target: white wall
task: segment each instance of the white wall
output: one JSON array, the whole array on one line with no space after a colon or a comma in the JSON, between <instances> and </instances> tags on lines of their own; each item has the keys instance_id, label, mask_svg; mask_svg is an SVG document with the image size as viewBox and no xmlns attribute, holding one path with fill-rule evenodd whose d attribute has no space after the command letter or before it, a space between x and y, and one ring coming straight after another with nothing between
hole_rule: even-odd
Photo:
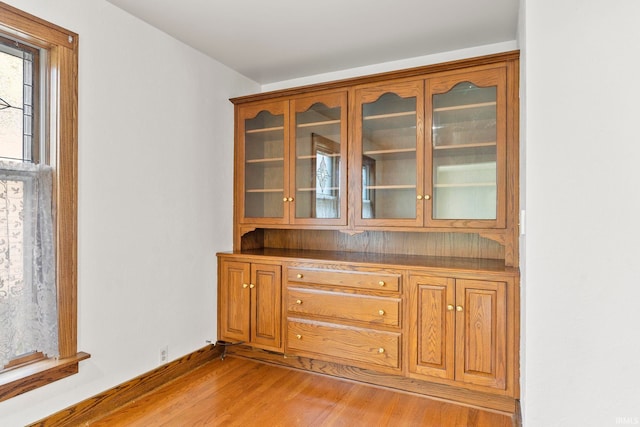
<instances>
[{"instance_id":1,"label":"white wall","mask_svg":"<svg viewBox=\"0 0 640 427\"><path fill-rule=\"evenodd\" d=\"M8 427L25 425L158 366L160 348L168 344L170 360L205 346L205 339L216 339L216 251L232 249L233 106L227 98L260 91L260 86L127 14L104 0L3 0L12 5L80 34L79 95L79 349L93 356L80 364L80 374L0 403L0 426Z\"/></svg>"},{"instance_id":2,"label":"white wall","mask_svg":"<svg viewBox=\"0 0 640 427\"><path fill-rule=\"evenodd\" d=\"M131 17L102 0L4 0L10 4L80 33L79 348L93 356L82 364L79 374L0 404L0 426L24 425L157 366L159 347L169 344L171 359L195 350L215 335L215 251L231 249L233 111L227 98L258 91L259 86ZM637 114L640 85L637 71L640 61L634 50L640 35L640 4L635 0L522 0L521 42L523 74L523 147L526 163L521 181L527 185L522 205L527 207L526 239L522 248L526 265L523 276L523 406L525 426L609 426L640 419L640 314L636 302L640 300L638 249L640 208L640 149ZM265 91L515 49L515 42L451 52L272 84L262 87Z\"/></svg>"},{"instance_id":3,"label":"white wall","mask_svg":"<svg viewBox=\"0 0 640 427\"><path fill-rule=\"evenodd\" d=\"M525 292L526 296L524 420L526 427L579 426L610 426L640 423L640 248L640 73L640 59L638 55L640 4L637 0L526 0L524 49L526 82L526 196L527 216Z\"/></svg>"}]
</instances>

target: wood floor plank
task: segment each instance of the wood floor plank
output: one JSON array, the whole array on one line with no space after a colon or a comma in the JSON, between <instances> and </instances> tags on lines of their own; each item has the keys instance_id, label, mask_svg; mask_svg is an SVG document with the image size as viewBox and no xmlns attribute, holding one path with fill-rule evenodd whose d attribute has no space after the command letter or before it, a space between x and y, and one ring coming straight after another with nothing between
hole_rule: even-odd
<instances>
[{"instance_id":1,"label":"wood floor plank","mask_svg":"<svg viewBox=\"0 0 640 427\"><path fill-rule=\"evenodd\" d=\"M94 426L126 427L149 426L187 426L264 427L367 426L514 427L511 418L507 415L380 388L306 372L271 365L242 358L230 356L222 360L211 361L175 380L90 424Z\"/></svg>"}]
</instances>

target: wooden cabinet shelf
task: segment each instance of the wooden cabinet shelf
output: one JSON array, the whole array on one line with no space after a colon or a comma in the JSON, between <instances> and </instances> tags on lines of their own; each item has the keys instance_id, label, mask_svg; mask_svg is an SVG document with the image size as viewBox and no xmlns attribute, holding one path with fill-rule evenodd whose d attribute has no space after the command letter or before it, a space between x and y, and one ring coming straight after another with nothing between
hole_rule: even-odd
<instances>
[{"instance_id":1,"label":"wooden cabinet shelf","mask_svg":"<svg viewBox=\"0 0 640 427\"><path fill-rule=\"evenodd\" d=\"M256 134L274 132L279 131L283 131L285 127L281 126L276 126L278 127L261 128L255 129L250 129L245 131L246 134Z\"/></svg>"},{"instance_id":2,"label":"wooden cabinet shelf","mask_svg":"<svg viewBox=\"0 0 640 427\"><path fill-rule=\"evenodd\" d=\"M248 164L261 163L274 163L283 162L285 158L279 157L275 157L277 158L270 158L254 159L246 160L247 165Z\"/></svg>"},{"instance_id":3,"label":"wooden cabinet shelf","mask_svg":"<svg viewBox=\"0 0 640 427\"><path fill-rule=\"evenodd\" d=\"M473 143L450 145L434 145L433 150L454 150L471 149L476 148L493 147L497 146L495 141L488 141L490 142Z\"/></svg>"},{"instance_id":4,"label":"wooden cabinet shelf","mask_svg":"<svg viewBox=\"0 0 640 427\"><path fill-rule=\"evenodd\" d=\"M497 106L495 101L490 101L492 102L487 102L471 104L455 105L454 106L434 108L433 111L436 112L440 112L455 111L472 109L476 108L489 107Z\"/></svg>"},{"instance_id":5,"label":"wooden cabinet shelf","mask_svg":"<svg viewBox=\"0 0 640 427\"><path fill-rule=\"evenodd\" d=\"M374 120L381 120L402 117L415 117L416 113L416 111L406 111L404 112L399 112L380 114L367 116L363 116L363 120L365 121Z\"/></svg>"},{"instance_id":6,"label":"wooden cabinet shelf","mask_svg":"<svg viewBox=\"0 0 640 427\"><path fill-rule=\"evenodd\" d=\"M280 188L275 188L273 189L248 189L247 188L246 193L282 193L284 189Z\"/></svg>"},{"instance_id":7,"label":"wooden cabinet shelf","mask_svg":"<svg viewBox=\"0 0 640 427\"><path fill-rule=\"evenodd\" d=\"M339 120L328 120L326 121L315 122L303 123L297 124L297 128L302 128L318 126L324 126L340 124L342 122Z\"/></svg>"},{"instance_id":8,"label":"wooden cabinet shelf","mask_svg":"<svg viewBox=\"0 0 640 427\"><path fill-rule=\"evenodd\" d=\"M414 185L373 185L371 186L366 186L365 189L368 190L388 190L407 189L414 189L417 187Z\"/></svg>"}]
</instances>

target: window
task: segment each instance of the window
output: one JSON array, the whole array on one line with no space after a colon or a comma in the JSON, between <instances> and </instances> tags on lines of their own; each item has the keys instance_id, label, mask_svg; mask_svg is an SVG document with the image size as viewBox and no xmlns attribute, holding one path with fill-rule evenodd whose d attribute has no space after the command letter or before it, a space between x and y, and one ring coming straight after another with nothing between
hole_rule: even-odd
<instances>
[{"instance_id":1,"label":"window","mask_svg":"<svg viewBox=\"0 0 640 427\"><path fill-rule=\"evenodd\" d=\"M53 314L38 314L51 318L44 323L50 326L57 341L56 349L32 347L29 340L23 340L27 345L13 351L12 360L0 370L0 401L39 387L77 372L79 362L90 355L77 351L76 270L77 176L77 61L78 35L0 2L0 67L5 67L0 87L0 158L0 195L13 213L10 239L5 235L5 251L9 246L13 250L10 274L0 272L4 293L39 279L48 273L32 269L27 242L28 235L43 235L32 220L37 215L32 206L50 206L56 215L44 214L51 219L52 238L50 246L55 255L50 273L53 283ZM50 202L36 203L39 189L47 187L41 179L51 179ZM0 296L0 304L9 304L4 299ZM29 297L40 299L40 294ZM38 261L38 268L42 268L42 262ZM58 357L46 357L51 353Z\"/></svg>"}]
</instances>

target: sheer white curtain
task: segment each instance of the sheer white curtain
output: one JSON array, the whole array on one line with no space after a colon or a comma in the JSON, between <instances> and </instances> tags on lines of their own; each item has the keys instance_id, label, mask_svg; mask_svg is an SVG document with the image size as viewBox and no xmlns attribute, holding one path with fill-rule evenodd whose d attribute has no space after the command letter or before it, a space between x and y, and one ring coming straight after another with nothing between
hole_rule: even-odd
<instances>
[{"instance_id":1,"label":"sheer white curtain","mask_svg":"<svg viewBox=\"0 0 640 427\"><path fill-rule=\"evenodd\" d=\"M37 350L49 357L58 357L58 330L52 207L52 170L50 166L6 161L0 161L0 369L11 359Z\"/></svg>"}]
</instances>

